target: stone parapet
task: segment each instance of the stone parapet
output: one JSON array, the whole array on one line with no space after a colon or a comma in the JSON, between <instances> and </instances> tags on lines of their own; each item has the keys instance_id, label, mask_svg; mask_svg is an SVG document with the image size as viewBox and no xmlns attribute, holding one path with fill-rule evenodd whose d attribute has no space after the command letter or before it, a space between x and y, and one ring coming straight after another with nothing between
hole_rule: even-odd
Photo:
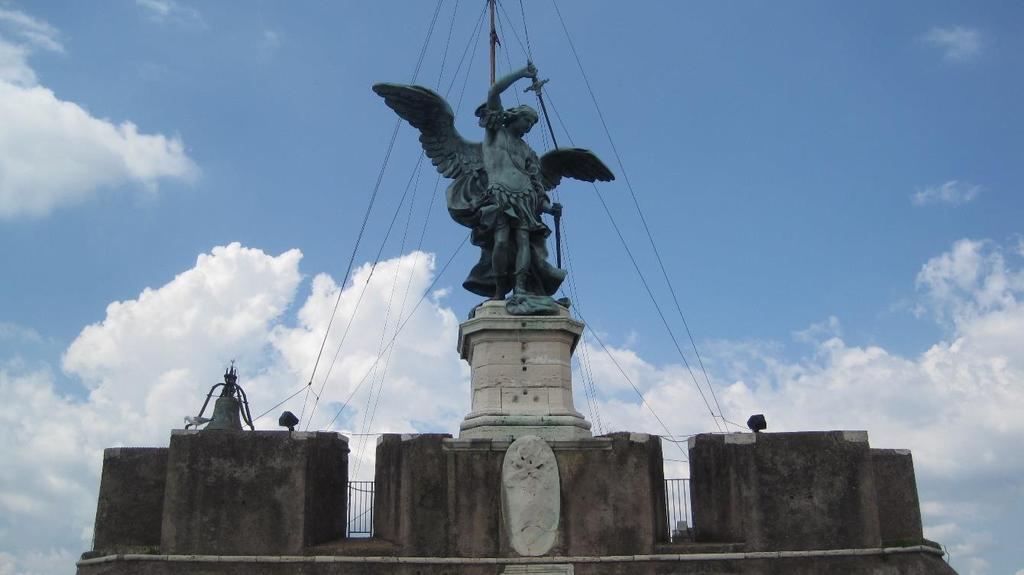
<instances>
[{"instance_id":1,"label":"stone parapet","mask_svg":"<svg viewBox=\"0 0 1024 575\"><path fill-rule=\"evenodd\" d=\"M401 554L413 556L468 557L515 556L501 514L502 462L510 441L502 440L452 438L446 435L409 435L386 434L378 441L374 519L375 536L393 542ZM551 555L630 555L652 553L656 542L667 540L661 446L659 437L642 434L618 433L595 438L548 442L554 452L560 478L561 520Z\"/></svg>"},{"instance_id":2,"label":"stone parapet","mask_svg":"<svg viewBox=\"0 0 1024 575\"><path fill-rule=\"evenodd\" d=\"M871 449L871 455L879 513L880 535L883 543L901 544L923 540L923 528L912 456L910 450L886 449Z\"/></svg>"},{"instance_id":3,"label":"stone parapet","mask_svg":"<svg viewBox=\"0 0 1024 575\"><path fill-rule=\"evenodd\" d=\"M161 552L171 554L215 553L228 555L301 554L305 547L345 536L348 443L344 436L328 432L248 431L176 431L172 434L169 451L161 537Z\"/></svg>"},{"instance_id":4,"label":"stone parapet","mask_svg":"<svg viewBox=\"0 0 1024 575\"><path fill-rule=\"evenodd\" d=\"M871 452L865 431L829 431L821 432L698 435L689 441L693 519L697 540L712 542L743 542L748 550L800 550L856 548L876 548L881 546L878 505Z\"/></svg>"},{"instance_id":5,"label":"stone parapet","mask_svg":"<svg viewBox=\"0 0 1024 575\"><path fill-rule=\"evenodd\" d=\"M154 548L160 545L168 453L168 448L121 448L105 449L94 530L93 549L100 552L124 552L139 548Z\"/></svg>"}]
</instances>

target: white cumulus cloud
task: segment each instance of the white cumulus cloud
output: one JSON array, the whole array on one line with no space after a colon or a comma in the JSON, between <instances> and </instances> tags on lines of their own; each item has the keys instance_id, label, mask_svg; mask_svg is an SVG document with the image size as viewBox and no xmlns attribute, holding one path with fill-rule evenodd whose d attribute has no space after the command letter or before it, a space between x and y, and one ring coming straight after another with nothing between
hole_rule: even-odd
<instances>
[{"instance_id":1,"label":"white cumulus cloud","mask_svg":"<svg viewBox=\"0 0 1024 575\"><path fill-rule=\"evenodd\" d=\"M139 418L158 418L153 424L166 429L177 424L186 411L167 413L166 404L154 400L151 412L145 402L152 400L154 387L178 390L185 401L192 402L198 391L206 389L231 358L253 362L262 352L275 321L289 306L301 277L297 268L302 253L293 249L275 258L235 243L199 256L195 266L159 289L146 289L134 300L110 303L102 322L86 327L69 347L64 357L63 368L78 377L91 389L90 400L131 405ZM145 386L134 383L140 381L153 382Z\"/></svg>"},{"instance_id":2,"label":"white cumulus cloud","mask_svg":"<svg viewBox=\"0 0 1024 575\"><path fill-rule=\"evenodd\" d=\"M301 392L257 422L260 428L276 428L276 416L286 408L312 422L311 429L333 429L352 434L352 475L372 477L374 438L360 432L455 432L468 407L468 369L454 351L459 318L439 301L445 291L432 289L434 257L418 252L359 268L345 287L324 273L312 278L309 292L296 299L301 255L296 249L274 256L233 243L199 256L195 265L162 286L144 291L135 299L110 304L102 321L86 327L64 353L63 370L84 385L84 397L67 396L47 369L28 370L16 362L0 364L0 441L10 460L0 471L0 530L9 554L0 556L0 571L23 572L31 564L71 557L88 546L103 448L118 445L165 445L170 430L195 411L229 360L236 358L256 416L305 385L336 301L339 307L313 385L316 392L330 373L313 416L314 394ZM1017 447L1024 430L1024 360L1017 351L1024 345L1024 291L1018 254L988 241L963 240L923 265L917 279L924 311L944 324L948 334L919 354L905 355L874 345L856 345L844 340L838 317L794 335L810 352L794 359L773 342L731 341L704 346L704 358L718 387L718 401L731 420L765 412L771 430L868 429L874 446L913 449L928 534L946 544L963 572L987 573L986 551L1004 543L1004 532L990 526L1024 491L1024 456ZM632 430L665 433L618 370L623 369L672 434L679 436L715 429L685 366L652 364L634 349L610 347L618 367L591 337L584 348L601 395L598 403L603 430ZM667 475L686 475L685 451L666 443ZM576 407L591 414L577 371Z\"/></svg>"},{"instance_id":3,"label":"white cumulus cloud","mask_svg":"<svg viewBox=\"0 0 1024 575\"><path fill-rule=\"evenodd\" d=\"M147 194L152 194L162 179L172 178L189 181L197 176L198 168L188 156L180 137L141 133L136 125L129 121L118 123L95 117L80 105L59 98L54 92L39 84L36 74L27 61L36 48L58 53L64 51L52 26L21 12L0 8L0 125L4 126L0 133L0 220L44 216L57 208L85 201L103 189L126 185Z\"/></svg>"},{"instance_id":4,"label":"white cumulus cloud","mask_svg":"<svg viewBox=\"0 0 1024 575\"><path fill-rule=\"evenodd\" d=\"M1024 357L1018 351L1024 347L1024 275L1018 255L989 241L961 240L923 265L917 278L922 312L942 323L949 335L917 355L903 355L876 345L854 345L844 340L836 317L796 334L796 340L812 345L807 356L795 360L782 353L782 346L771 342L718 342L705 349L705 359L721 386L717 396L726 415L740 421L751 413L766 413L770 431L841 429L868 429L873 447L911 448L922 493L927 533L948 546L956 564L972 574L989 572L984 554L998 543L1013 547L1006 534L988 527L990 522L1006 515L1006 502L1019 502L1024 486L1024 454L1018 446L1024 430ZM686 434L715 427L688 372L678 365L654 366L626 349L612 351L673 433ZM661 430L646 408L612 385L600 407L603 418L619 429ZM599 384L622 377L611 363L601 356L591 360ZM682 454L667 444L665 457L678 457ZM676 465L668 474L685 473L685 465Z\"/></svg>"},{"instance_id":5,"label":"white cumulus cloud","mask_svg":"<svg viewBox=\"0 0 1024 575\"><path fill-rule=\"evenodd\" d=\"M953 26L949 27L934 27L922 37L925 42L943 51L943 58L949 62L965 62L976 58L983 52L983 36L979 30L961 26Z\"/></svg>"},{"instance_id":6,"label":"white cumulus cloud","mask_svg":"<svg viewBox=\"0 0 1024 575\"><path fill-rule=\"evenodd\" d=\"M204 21L200 12L191 6L172 0L136 0L136 4L146 12L151 20L159 22L174 21L182 24L203 25Z\"/></svg>"},{"instance_id":7,"label":"white cumulus cloud","mask_svg":"<svg viewBox=\"0 0 1024 575\"><path fill-rule=\"evenodd\" d=\"M275 257L234 243L198 257L196 265L159 288L146 290L136 299L109 304L103 321L86 327L66 351L62 366L67 374L84 385L77 398L59 390L54 373L45 369L27 370L15 360L0 365L0 444L6 463L0 470L0 537L11 558L1 560L15 563L14 573L72 573L76 555L89 546L103 448L122 445L166 445L170 428L181 427L183 416L196 412L205 394L231 358L237 358L255 373L274 362L268 336L292 300L301 277L297 267L302 255L295 249ZM61 568L32 567L59 563ZM257 395L277 393L256 388Z\"/></svg>"},{"instance_id":8,"label":"white cumulus cloud","mask_svg":"<svg viewBox=\"0 0 1024 575\"><path fill-rule=\"evenodd\" d=\"M35 84L37 80L36 74L27 62L30 51L28 47L7 42L0 35L0 82L9 82L15 85L25 86Z\"/></svg>"},{"instance_id":9,"label":"white cumulus cloud","mask_svg":"<svg viewBox=\"0 0 1024 575\"><path fill-rule=\"evenodd\" d=\"M955 180L950 180L938 186L932 186L915 192L911 197L912 203L917 206L936 204L944 204L954 206L970 203L979 195L982 190L981 186Z\"/></svg>"},{"instance_id":10,"label":"white cumulus cloud","mask_svg":"<svg viewBox=\"0 0 1024 575\"><path fill-rule=\"evenodd\" d=\"M984 318L1005 318L1017 309L1020 294L1024 289L1024 271L1011 267L1007 262L1007 257L1013 255L985 241L964 239L956 242L949 251L933 258L923 265L917 277L917 284L924 296L918 308L919 313L929 313L941 321L950 322L960 331L968 330L980 323L985 326Z\"/></svg>"},{"instance_id":11,"label":"white cumulus cloud","mask_svg":"<svg viewBox=\"0 0 1024 575\"><path fill-rule=\"evenodd\" d=\"M36 330L13 323L0 321L0 341L6 340L11 341L34 342L38 343L42 341L42 337Z\"/></svg>"},{"instance_id":12,"label":"white cumulus cloud","mask_svg":"<svg viewBox=\"0 0 1024 575\"><path fill-rule=\"evenodd\" d=\"M361 434L383 430L394 432L449 431L456 428L470 406L467 390L468 369L455 353L458 321L452 310L441 306L429 295L416 307L433 280L434 255L414 252L406 256L359 268L353 275L352 283L343 290L335 319L314 380L314 391L324 390L318 403L311 394L305 414L313 429L328 428ZM311 293L299 311L297 326L278 325L271 338L295 381L307 381L340 291L332 277L322 274L313 279ZM358 435L353 438L351 474L361 479L372 479L374 438ZM301 413L302 401L295 401L297 415ZM316 412L310 420L313 402L317 404Z\"/></svg>"},{"instance_id":13,"label":"white cumulus cloud","mask_svg":"<svg viewBox=\"0 0 1024 575\"><path fill-rule=\"evenodd\" d=\"M33 17L27 13L0 6L0 29L18 38L22 41L33 47L60 53L64 53L64 47L60 39L60 33L56 28L46 22Z\"/></svg>"},{"instance_id":14,"label":"white cumulus cloud","mask_svg":"<svg viewBox=\"0 0 1024 575\"><path fill-rule=\"evenodd\" d=\"M306 383L339 290L336 281L324 273L315 277L293 320L287 319L302 277L298 249L274 256L235 243L198 256L195 265L160 287L145 290L136 298L109 304L103 320L85 327L64 353L62 368L68 376L84 385L77 398L61 391L55 374L46 369L30 370L14 359L0 365L0 443L8 462L0 471L0 538L8 555L0 555L0 573L72 573L76 555L89 547L103 448L121 445L166 445L171 429L183 427L183 416L196 413L206 393L232 359L236 359L255 417ZM434 278L434 256L417 252L357 270L342 296L315 383L318 387L334 362L312 428L324 429L351 395L351 403L329 428L354 432L450 430L468 410L467 369L454 352L458 320L452 311L438 304L436 291L420 300ZM352 471L372 478L375 437L354 434ZM256 422L258 427L273 429L283 409L302 413L302 393ZM348 338L333 362L344 328L356 309ZM393 335L400 324L405 326L397 340Z\"/></svg>"}]
</instances>

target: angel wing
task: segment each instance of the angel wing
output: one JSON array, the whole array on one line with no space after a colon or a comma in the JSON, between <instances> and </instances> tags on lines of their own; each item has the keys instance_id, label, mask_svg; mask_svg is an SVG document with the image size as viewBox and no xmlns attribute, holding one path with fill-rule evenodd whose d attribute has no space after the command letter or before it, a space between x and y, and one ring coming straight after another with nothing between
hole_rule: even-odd
<instances>
[{"instance_id":1,"label":"angel wing","mask_svg":"<svg viewBox=\"0 0 1024 575\"><path fill-rule=\"evenodd\" d=\"M447 178L456 179L483 169L481 143L468 141L461 137L454 125L454 113L443 97L431 90L422 86L379 83L372 86L373 91L384 98L386 104L400 116L421 132L420 141L425 152L439 172Z\"/></svg>"},{"instance_id":2,"label":"angel wing","mask_svg":"<svg viewBox=\"0 0 1024 575\"><path fill-rule=\"evenodd\" d=\"M556 187L564 176L588 182L601 181L613 181L615 177L608 167L594 154L589 150L578 148L559 148L548 152L540 158L542 182L544 189L548 191Z\"/></svg>"}]
</instances>

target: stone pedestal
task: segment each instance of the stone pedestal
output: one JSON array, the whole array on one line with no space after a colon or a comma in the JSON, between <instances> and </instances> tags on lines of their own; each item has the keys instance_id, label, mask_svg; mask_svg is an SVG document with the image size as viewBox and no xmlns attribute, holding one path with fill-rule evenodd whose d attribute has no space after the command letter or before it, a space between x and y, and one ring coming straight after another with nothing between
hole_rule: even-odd
<instances>
[{"instance_id":1,"label":"stone pedestal","mask_svg":"<svg viewBox=\"0 0 1024 575\"><path fill-rule=\"evenodd\" d=\"M336 433L323 432L253 431L176 431L172 434L169 451L161 536L161 553L169 554L261 555L302 554L306 546L345 537L348 439Z\"/></svg>"},{"instance_id":2,"label":"stone pedestal","mask_svg":"<svg viewBox=\"0 0 1024 575\"><path fill-rule=\"evenodd\" d=\"M556 316L512 316L505 311L504 302L488 301L478 307L474 317L460 325L458 348L460 354L471 366L472 408L460 426L459 438L480 438L512 440L524 435L535 435L547 440L571 440L591 437L590 424L574 407L572 390L571 367L572 353L584 329L584 324L571 318L566 309Z\"/></svg>"}]
</instances>

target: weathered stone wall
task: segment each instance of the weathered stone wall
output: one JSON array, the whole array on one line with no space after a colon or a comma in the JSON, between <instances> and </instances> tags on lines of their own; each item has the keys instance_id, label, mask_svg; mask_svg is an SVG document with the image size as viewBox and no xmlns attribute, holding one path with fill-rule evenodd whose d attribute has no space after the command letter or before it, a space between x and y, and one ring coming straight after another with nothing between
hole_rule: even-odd
<instances>
[{"instance_id":1,"label":"weathered stone wall","mask_svg":"<svg viewBox=\"0 0 1024 575\"><path fill-rule=\"evenodd\" d=\"M501 443L496 449L491 439L447 441L448 447L444 452L450 479L445 491L450 495L452 521L450 527L453 555L463 557L500 556L512 554L504 529L501 512L501 471L505 452L500 446L508 446L507 442Z\"/></svg>"},{"instance_id":2,"label":"weathered stone wall","mask_svg":"<svg viewBox=\"0 0 1024 575\"><path fill-rule=\"evenodd\" d=\"M878 506L871 454L866 432L833 431L823 432L698 435L690 443L691 491L694 524L698 541L745 542L747 550L784 550L872 548L881 546Z\"/></svg>"},{"instance_id":3,"label":"weathered stone wall","mask_svg":"<svg viewBox=\"0 0 1024 575\"><path fill-rule=\"evenodd\" d=\"M668 539L661 438L644 434L614 433L603 437L611 440L611 450L556 450L562 484L564 548L565 555L623 555L652 553L654 544Z\"/></svg>"},{"instance_id":4,"label":"weathered stone wall","mask_svg":"<svg viewBox=\"0 0 1024 575\"><path fill-rule=\"evenodd\" d=\"M913 464L912 456L909 450L881 449L872 449L871 453L879 513L880 535L883 542L899 543L923 540L923 532L919 501Z\"/></svg>"},{"instance_id":5,"label":"weathered stone wall","mask_svg":"<svg viewBox=\"0 0 1024 575\"><path fill-rule=\"evenodd\" d=\"M348 448L346 439L335 433L309 433L278 431L220 431L174 432L170 442L160 552L171 554L300 554L306 546L344 537Z\"/></svg>"},{"instance_id":6,"label":"weathered stone wall","mask_svg":"<svg viewBox=\"0 0 1024 575\"><path fill-rule=\"evenodd\" d=\"M753 437L745 434L729 434L725 435L700 435L690 440L689 457L691 478L690 485L690 500L695 532L698 540L708 542L736 542L741 543L746 541L746 524L760 520L760 510L755 506L756 468L754 460Z\"/></svg>"},{"instance_id":7,"label":"weathered stone wall","mask_svg":"<svg viewBox=\"0 0 1024 575\"><path fill-rule=\"evenodd\" d=\"M346 537L348 481L348 458L349 450L347 438L336 433L317 432L307 451L304 482L306 487L304 504L305 532L303 544L307 546Z\"/></svg>"},{"instance_id":8,"label":"weathered stone wall","mask_svg":"<svg viewBox=\"0 0 1024 575\"><path fill-rule=\"evenodd\" d=\"M376 537L397 543L401 554L428 556L443 556L448 554L450 533L448 514L449 495L448 490L448 466L441 442L450 434L427 434L407 436L386 433L379 439L376 451L376 468L374 510L374 531Z\"/></svg>"},{"instance_id":9,"label":"weathered stone wall","mask_svg":"<svg viewBox=\"0 0 1024 575\"><path fill-rule=\"evenodd\" d=\"M106 452L97 516L96 549L79 568L80 575L302 574L497 575L517 556L510 546L501 505L501 468L509 440L453 439L448 435L384 435L378 444L375 513L376 540L344 540L348 448L346 439L334 433L242 432L175 432L169 449L113 449ZM549 442L558 465L561 503L559 531L551 555L571 559L578 575L676 574L789 575L847 574L898 575L953 574L934 548L904 546L922 537L911 455L906 451L870 449L864 432L817 432L813 433L705 435L691 440L692 505L698 540L730 543L658 543L667 541L661 443L657 437L623 432L585 440ZM829 550L814 556L778 556L777 551ZM155 553L150 555L100 557L107 553ZM881 550L883 539L898 548Z\"/></svg>"},{"instance_id":10,"label":"weathered stone wall","mask_svg":"<svg viewBox=\"0 0 1024 575\"><path fill-rule=\"evenodd\" d=\"M167 448L110 448L105 450L94 530L93 549L114 552L127 551L137 547L157 547L160 542L168 452Z\"/></svg>"},{"instance_id":11,"label":"weathered stone wall","mask_svg":"<svg viewBox=\"0 0 1024 575\"><path fill-rule=\"evenodd\" d=\"M381 437L377 450L375 514L375 536L394 542L402 555L473 557L513 556L501 512L501 466L509 442L485 439L455 440L446 435L402 436L391 434ZM562 555L619 554L651 553L656 542L667 539L660 439L643 434L618 433L595 439L550 442L559 466L561 496L561 525L552 554Z\"/></svg>"}]
</instances>

